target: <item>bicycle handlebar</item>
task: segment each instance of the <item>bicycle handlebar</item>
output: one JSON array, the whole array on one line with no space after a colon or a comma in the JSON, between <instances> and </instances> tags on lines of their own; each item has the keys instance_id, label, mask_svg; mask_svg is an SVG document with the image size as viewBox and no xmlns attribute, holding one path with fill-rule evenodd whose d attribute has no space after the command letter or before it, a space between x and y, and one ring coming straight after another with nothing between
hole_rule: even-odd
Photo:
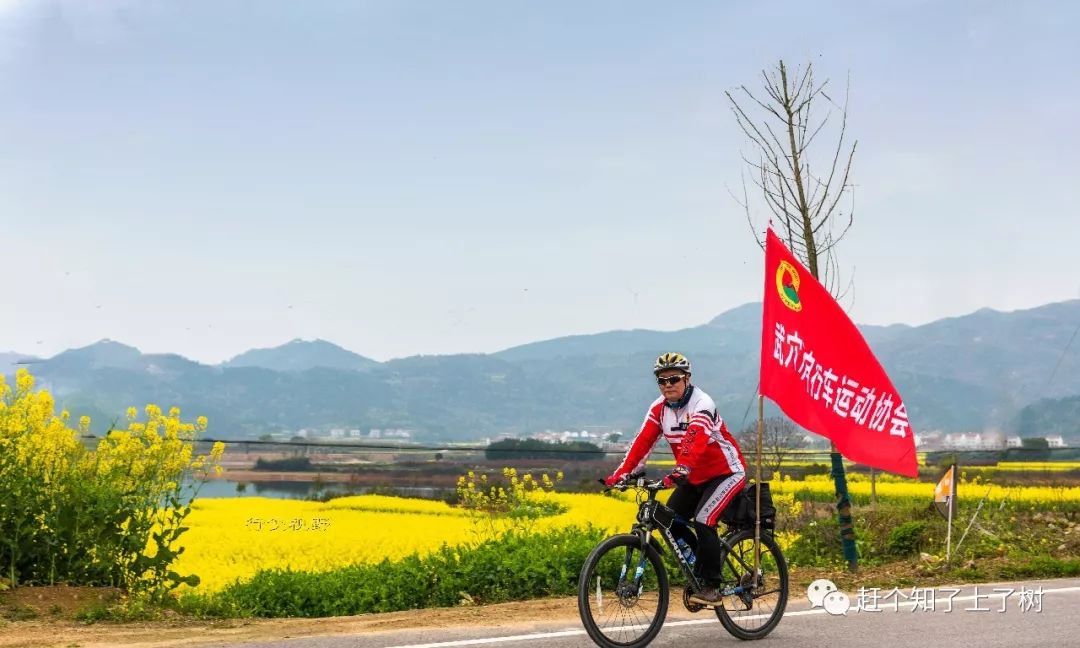
<instances>
[{"instance_id":1,"label":"bicycle handlebar","mask_svg":"<svg viewBox=\"0 0 1080 648\"><path fill-rule=\"evenodd\" d=\"M641 488L650 491L657 491L665 489L662 479L656 480L646 480L644 472L627 475L613 485L605 488L605 491L618 490L621 492L633 487ZM606 484L602 478L599 482Z\"/></svg>"}]
</instances>

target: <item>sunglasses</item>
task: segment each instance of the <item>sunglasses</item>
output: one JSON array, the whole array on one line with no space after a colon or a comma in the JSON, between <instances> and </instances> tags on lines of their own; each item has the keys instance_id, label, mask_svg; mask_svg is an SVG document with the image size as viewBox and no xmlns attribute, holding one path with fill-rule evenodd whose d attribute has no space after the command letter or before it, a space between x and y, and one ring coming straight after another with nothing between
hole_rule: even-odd
<instances>
[{"instance_id":1,"label":"sunglasses","mask_svg":"<svg viewBox=\"0 0 1080 648\"><path fill-rule=\"evenodd\" d=\"M671 385L675 385L682 381L686 377L682 375L677 376L661 377L657 377L657 384L660 386Z\"/></svg>"}]
</instances>

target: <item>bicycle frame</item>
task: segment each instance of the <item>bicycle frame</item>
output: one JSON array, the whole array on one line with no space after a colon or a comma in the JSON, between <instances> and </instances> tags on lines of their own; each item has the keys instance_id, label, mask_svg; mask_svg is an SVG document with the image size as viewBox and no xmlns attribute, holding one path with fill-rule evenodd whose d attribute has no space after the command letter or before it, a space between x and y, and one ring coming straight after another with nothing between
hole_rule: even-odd
<instances>
[{"instance_id":1,"label":"bicycle frame","mask_svg":"<svg viewBox=\"0 0 1080 648\"><path fill-rule=\"evenodd\" d=\"M672 563L661 559L666 543L685 578L685 588L676 597L690 613L712 609L725 630L738 639L759 639L769 634L782 618L787 601L789 578L785 559L769 533L758 520L750 530L742 522L742 512L736 511L721 538L719 598L711 588L714 583L698 577L679 548L676 524L694 524L693 520L681 519L674 511L657 500L658 492L664 488L662 481L648 481L639 472L623 478L609 487L624 492L631 487L637 491L637 518L628 533L617 534L601 541L588 555L578 580L578 610L587 634L601 648L642 648L655 639L663 626L670 608L673 587L682 587L682 583L672 583ZM618 612L614 613L604 607L605 592L615 599ZM773 557L760 563L757 556L764 551ZM757 600L775 593L778 599ZM638 639L627 642L626 632ZM775 587L767 588L770 581L775 581Z\"/></svg>"},{"instance_id":2,"label":"bicycle frame","mask_svg":"<svg viewBox=\"0 0 1080 648\"><path fill-rule=\"evenodd\" d=\"M688 525L691 522L675 514L668 525L658 524L655 519L657 507L662 506L655 497L659 491L658 483L646 484L644 479L638 479L636 485L639 495L639 509L636 522L630 532L640 538L641 556L638 563L634 568L634 578L627 593L637 593L641 591L646 558L644 550L647 544L653 544L662 555L662 551L651 532L657 529L677 561L692 590L699 591L704 588L704 583L697 576L679 549L670 527L677 523ZM734 549L727 539L738 531L732 528L719 539L726 548L725 560L737 574L739 572L731 562L733 558L747 573L753 573L760 578L760 569L756 570L739 556L734 554ZM749 588L737 583L733 585L722 585L721 594L725 596L736 595L753 590L753 582ZM620 574L620 584L631 568L631 553L628 547L627 555ZM641 490L648 494L644 500L640 499Z\"/></svg>"}]
</instances>

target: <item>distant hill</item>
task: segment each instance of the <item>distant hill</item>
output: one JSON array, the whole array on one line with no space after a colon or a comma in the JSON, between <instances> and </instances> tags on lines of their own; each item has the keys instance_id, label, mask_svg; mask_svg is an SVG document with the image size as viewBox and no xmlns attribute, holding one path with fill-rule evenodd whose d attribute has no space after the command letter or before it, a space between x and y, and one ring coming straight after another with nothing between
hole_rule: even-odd
<instances>
[{"instance_id":1,"label":"distant hill","mask_svg":"<svg viewBox=\"0 0 1080 648\"><path fill-rule=\"evenodd\" d=\"M295 339L288 343L274 348L250 350L224 363L224 367L259 367L276 371L285 371L289 372L304 371L318 367L362 371L378 364L373 360L354 353L332 343L318 339L311 341Z\"/></svg>"},{"instance_id":2,"label":"distant hill","mask_svg":"<svg viewBox=\"0 0 1080 648\"><path fill-rule=\"evenodd\" d=\"M1025 406L1018 414L1014 429L1021 436L1039 436L1060 435L1068 439L1080 440L1080 395L1058 399L1043 399Z\"/></svg>"},{"instance_id":3,"label":"distant hill","mask_svg":"<svg viewBox=\"0 0 1080 648\"><path fill-rule=\"evenodd\" d=\"M914 421L923 421L923 428L966 429L1007 426L1021 407L1039 398L1080 394L1080 344L1062 358L1062 353L1080 321L1080 299L1007 313L986 309L964 316L940 320L921 326L860 326L862 332L904 396ZM715 387L721 398L729 389L749 395L755 389L760 337L761 304L748 304L727 312L704 325L672 332L626 331L560 338L509 349L495 355L524 362L553 361L559 358L609 354L626 355L678 350L692 356L701 384ZM1059 359L1063 360L1053 381L1048 380Z\"/></svg>"},{"instance_id":4,"label":"distant hill","mask_svg":"<svg viewBox=\"0 0 1080 648\"><path fill-rule=\"evenodd\" d=\"M919 327L892 327L870 331L868 339L889 370L900 372L906 371L943 378L980 388L1003 400L995 406L1002 411L1013 411L1040 398L1057 398L1080 394L1080 344L1074 344L1066 355L1062 354L1080 323L1080 299L1007 313L984 308L965 316L943 319ZM1060 358L1061 364L1053 373Z\"/></svg>"},{"instance_id":5,"label":"distant hill","mask_svg":"<svg viewBox=\"0 0 1080 648\"><path fill-rule=\"evenodd\" d=\"M649 369L658 353L676 349L692 357L695 381L712 395L733 429L754 417L750 405L756 389L760 338L760 304L747 304L722 314L706 324L677 331L631 330L558 338L512 348L489 355L416 356L379 363L320 340L249 351L220 366L201 365L176 355L144 354L131 347L107 340L28 365L71 411L92 415L99 430L131 404L179 405L187 415L207 414L217 436L237 436L303 428L412 428L428 439L473 439L502 432L531 432L546 429L575 429L595 425L635 430L656 391ZM1068 397L1080 397L1080 345L1061 356L1080 319L1080 299L1012 313L985 310L920 326L863 326L862 331L903 394L916 430L1059 429L1075 420ZM1060 358L1055 379L1049 377Z\"/></svg>"},{"instance_id":6,"label":"distant hill","mask_svg":"<svg viewBox=\"0 0 1080 648\"><path fill-rule=\"evenodd\" d=\"M701 326L669 332L640 329L563 337L514 347L494 354L498 358L516 361L633 353L644 351L657 354L670 349L686 349L686 353L724 353L739 348L744 348L753 340L760 337L760 327L762 308L760 303L751 303L730 310Z\"/></svg>"},{"instance_id":7,"label":"distant hill","mask_svg":"<svg viewBox=\"0 0 1080 648\"><path fill-rule=\"evenodd\" d=\"M83 347L67 350L55 356L48 361L51 365L59 367L84 367L93 369L107 367L126 369L137 369L142 359L142 354L138 349L107 339L103 339L96 343Z\"/></svg>"},{"instance_id":8,"label":"distant hill","mask_svg":"<svg viewBox=\"0 0 1080 648\"><path fill-rule=\"evenodd\" d=\"M19 363L22 361L30 361L31 364L26 364L31 367L33 362L39 359L35 356L13 352L0 352L0 373L7 375L12 375L21 365Z\"/></svg>"}]
</instances>

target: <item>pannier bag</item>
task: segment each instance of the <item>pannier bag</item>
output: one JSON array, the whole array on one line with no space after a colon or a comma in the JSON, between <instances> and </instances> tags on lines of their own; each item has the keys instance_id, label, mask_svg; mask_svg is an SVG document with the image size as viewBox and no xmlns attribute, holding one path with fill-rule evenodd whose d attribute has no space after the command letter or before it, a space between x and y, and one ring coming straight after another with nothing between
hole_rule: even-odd
<instances>
[{"instance_id":1,"label":"pannier bag","mask_svg":"<svg viewBox=\"0 0 1080 648\"><path fill-rule=\"evenodd\" d=\"M720 520L730 527L735 528L753 528L755 521L754 515L757 484L750 484L730 502L720 516ZM772 501L769 482L761 482L761 529L774 530L775 524L776 510Z\"/></svg>"}]
</instances>

